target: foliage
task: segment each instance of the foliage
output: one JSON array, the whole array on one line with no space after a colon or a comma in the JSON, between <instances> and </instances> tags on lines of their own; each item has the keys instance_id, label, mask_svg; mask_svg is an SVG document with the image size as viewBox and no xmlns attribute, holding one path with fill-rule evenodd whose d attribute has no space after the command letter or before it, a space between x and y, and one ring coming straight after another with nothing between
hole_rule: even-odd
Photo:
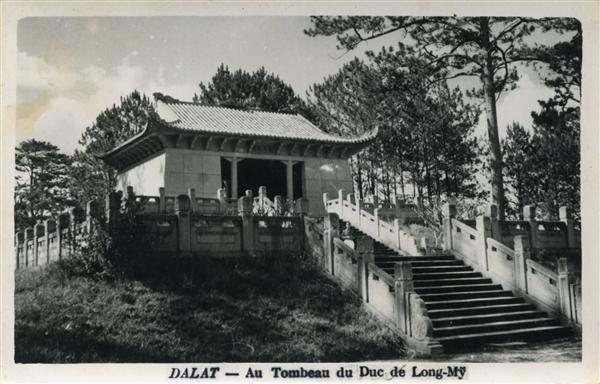
<instances>
[{"instance_id":1,"label":"foliage","mask_svg":"<svg viewBox=\"0 0 600 384\"><path fill-rule=\"evenodd\" d=\"M298 113L312 121L312 114L302 99L296 95L292 87L284 82L277 75L267 72L264 66L252 73L239 69L232 72L222 63L208 84L199 83L200 93L193 96L193 101L209 105L220 106L245 110L250 110L254 109L273 112Z\"/></svg>"},{"instance_id":2,"label":"foliage","mask_svg":"<svg viewBox=\"0 0 600 384\"><path fill-rule=\"evenodd\" d=\"M200 361L206 362L307 362L387 360L403 358L404 352L401 338L364 309L360 300L348 291L342 290L319 271L315 265L302 259L292 259L285 254L268 258L228 260L188 259L171 260L156 267L153 279L135 280L94 280L87 277L67 277L62 269L52 266L39 270L17 270L15 300L15 360L20 363L143 362L147 363Z\"/></svg>"},{"instance_id":3,"label":"foliage","mask_svg":"<svg viewBox=\"0 0 600 384\"><path fill-rule=\"evenodd\" d=\"M445 83L439 83L424 92L413 90L420 89L428 77L423 72L424 63L415 56L411 56L400 46L399 50L385 49L376 54L368 53L369 62L356 59L343 66L339 72L312 86L309 103L315 112L320 125L337 134L344 135L359 135L378 127L378 138L369 147L352 158L352 169L358 195L362 199L367 195L373 195L387 202L399 197L405 199L409 197L408 186L412 191L412 196L440 204L444 196L475 197L478 193L478 186L474 177L475 171L478 167L479 146L473 134L479 114L478 109L464 102L462 92L458 89L449 89Z\"/></svg>"},{"instance_id":4,"label":"foliage","mask_svg":"<svg viewBox=\"0 0 600 384\"><path fill-rule=\"evenodd\" d=\"M562 108L558 103L551 99L545 102L540 101L541 111L532 113L534 121L534 131L531 135L518 125L514 125L509 128L507 139L504 143L505 169L515 196L516 215L521 216L523 205L532 204L539 206L542 217L554 219L558 219L558 208L563 205L569 206L578 217L580 209L580 144L579 107Z\"/></svg>"},{"instance_id":5,"label":"foliage","mask_svg":"<svg viewBox=\"0 0 600 384\"><path fill-rule=\"evenodd\" d=\"M305 31L310 36L337 36L340 49L351 50L362 42L374 39L396 32L409 44L399 43L403 50L417 56L425 63L423 68L429 70L429 80L416 90L421 90L441 81L461 77L475 77L481 79L481 87L470 94L483 99L487 116L492 195L493 200L498 206L501 218L504 218L504 192L502 172L501 151L498 132L496 110L496 101L502 90L514 88L518 79L515 63L536 61L540 58L531 54L526 38L539 29L549 28L557 19L545 19L493 17L398 17L394 16L382 17L360 16L312 16L313 27Z\"/></svg>"},{"instance_id":6,"label":"foliage","mask_svg":"<svg viewBox=\"0 0 600 384\"><path fill-rule=\"evenodd\" d=\"M101 160L97 156L110 150L144 129L150 117L154 113L154 108L149 98L136 90L126 96L120 98L120 105L114 105L100 113L93 124L85 129L79 142L85 149L75 151L72 172L73 176L70 186L81 205L88 201L104 197L116 187L116 171Z\"/></svg>"},{"instance_id":7,"label":"foliage","mask_svg":"<svg viewBox=\"0 0 600 384\"><path fill-rule=\"evenodd\" d=\"M72 198L69 190L66 186L69 176L71 160L69 156L59 152L59 148L48 142L32 139L21 142L16 148L16 164L15 211L15 228L25 228L31 226L38 220L45 219L56 214L72 204Z\"/></svg>"}]
</instances>

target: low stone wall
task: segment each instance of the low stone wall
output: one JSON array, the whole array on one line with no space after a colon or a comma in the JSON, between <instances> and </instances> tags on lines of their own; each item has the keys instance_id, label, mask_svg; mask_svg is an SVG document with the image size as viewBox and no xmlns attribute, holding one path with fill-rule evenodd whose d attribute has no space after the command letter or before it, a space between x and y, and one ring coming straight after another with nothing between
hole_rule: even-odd
<instances>
[{"instance_id":1,"label":"low stone wall","mask_svg":"<svg viewBox=\"0 0 600 384\"><path fill-rule=\"evenodd\" d=\"M304 216L309 205L305 199L294 201L293 210L286 216L264 216L256 214L255 203L250 191L237 200L236 213L232 214L232 202L220 190L216 199L196 198L192 188L187 195L166 196L161 188L158 196L136 196L132 189L128 188L127 199L136 209L136 220L140 227L141 240L157 255L171 256L228 257L253 256L276 253L286 254L303 252L304 246ZM107 227L117 221L124 201L120 192L113 192L106 197L104 207L97 201L89 202L84 213L73 209L55 219L49 219L15 235L16 268L36 267L70 256L86 243L87 235L105 220Z\"/></svg>"}]
</instances>

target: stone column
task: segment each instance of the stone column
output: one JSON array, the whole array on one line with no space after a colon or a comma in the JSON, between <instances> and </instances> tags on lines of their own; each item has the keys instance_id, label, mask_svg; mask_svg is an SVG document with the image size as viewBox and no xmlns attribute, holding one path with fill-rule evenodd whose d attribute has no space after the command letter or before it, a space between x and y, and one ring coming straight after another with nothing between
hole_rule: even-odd
<instances>
[{"instance_id":1,"label":"stone column","mask_svg":"<svg viewBox=\"0 0 600 384\"><path fill-rule=\"evenodd\" d=\"M515 283L516 288L519 292L526 293L528 292L527 281L527 261L530 257L530 248L529 237L524 235L518 235L514 237L514 246L515 268Z\"/></svg>"},{"instance_id":2,"label":"stone column","mask_svg":"<svg viewBox=\"0 0 600 384\"><path fill-rule=\"evenodd\" d=\"M409 262L400 262L394 264L395 294L395 305L394 309L396 320L396 324L404 334L410 335L411 324L410 323L410 318L408 308L408 300L410 299L410 295L414 290L412 267Z\"/></svg>"},{"instance_id":3,"label":"stone column","mask_svg":"<svg viewBox=\"0 0 600 384\"><path fill-rule=\"evenodd\" d=\"M447 203L444 204L442 208L443 218L443 225L444 237L443 250L449 251L453 249L452 236L452 219L455 219L457 215L457 208L454 200L449 199Z\"/></svg>"},{"instance_id":4,"label":"stone column","mask_svg":"<svg viewBox=\"0 0 600 384\"><path fill-rule=\"evenodd\" d=\"M565 223L566 228L567 232L567 248L576 248L577 246L575 238L575 231L573 225L572 213L570 208L565 206L559 207L559 217L561 222Z\"/></svg>"},{"instance_id":5,"label":"stone column","mask_svg":"<svg viewBox=\"0 0 600 384\"><path fill-rule=\"evenodd\" d=\"M191 256L191 234L190 211L190 203L189 196L182 194L179 195L175 201L175 213L178 218L178 256Z\"/></svg>"},{"instance_id":6,"label":"stone column","mask_svg":"<svg viewBox=\"0 0 600 384\"><path fill-rule=\"evenodd\" d=\"M368 236L360 236L356 238L356 250L359 257L357 274L358 278L358 290L360 295L364 302L368 302L369 295L368 286L369 269L368 264L374 262L374 242L372 238Z\"/></svg>"},{"instance_id":7,"label":"stone column","mask_svg":"<svg viewBox=\"0 0 600 384\"><path fill-rule=\"evenodd\" d=\"M338 195L339 207L340 217L342 217L343 219L344 213L344 206L343 202L344 198L344 191L343 189L339 189L338 191Z\"/></svg>"},{"instance_id":8,"label":"stone column","mask_svg":"<svg viewBox=\"0 0 600 384\"><path fill-rule=\"evenodd\" d=\"M492 234L491 229L491 219L485 215L481 215L476 218L476 227L478 234L477 245L477 249L478 263L480 268L480 272L485 274L488 270L487 249L487 238L491 237Z\"/></svg>"},{"instance_id":9,"label":"stone column","mask_svg":"<svg viewBox=\"0 0 600 384\"><path fill-rule=\"evenodd\" d=\"M523 216L525 221L529 222L530 230L530 248L534 249L538 248L538 234L537 236L538 231L536 219L536 207L532 205L526 205L523 209Z\"/></svg>"},{"instance_id":10,"label":"stone column","mask_svg":"<svg viewBox=\"0 0 600 384\"><path fill-rule=\"evenodd\" d=\"M25 260L25 266L29 266L32 264L33 252L35 248L35 245L32 246L32 250L30 252L27 245L29 240L33 240L34 238L34 230L31 226L25 230L25 240L24 244Z\"/></svg>"},{"instance_id":11,"label":"stone column","mask_svg":"<svg viewBox=\"0 0 600 384\"><path fill-rule=\"evenodd\" d=\"M249 254L249 255L253 255L254 251L254 218L252 214L253 205L252 192L251 190L246 190L245 196L239 198L238 203L238 210L239 214L242 218L242 236L243 250Z\"/></svg>"},{"instance_id":12,"label":"stone column","mask_svg":"<svg viewBox=\"0 0 600 384\"><path fill-rule=\"evenodd\" d=\"M234 156L234 157L229 159L231 163L231 192L230 194L232 198L237 199L238 197L238 158Z\"/></svg>"},{"instance_id":13,"label":"stone column","mask_svg":"<svg viewBox=\"0 0 600 384\"><path fill-rule=\"evenodd\" d=\"M293 192L294 191L293 186L294 188L293 181L293 166L296 162L289 160L285 162L286 166L286 182L287 200L289 201L293 201L294 197Z\"/></svg>"}]
</instances>

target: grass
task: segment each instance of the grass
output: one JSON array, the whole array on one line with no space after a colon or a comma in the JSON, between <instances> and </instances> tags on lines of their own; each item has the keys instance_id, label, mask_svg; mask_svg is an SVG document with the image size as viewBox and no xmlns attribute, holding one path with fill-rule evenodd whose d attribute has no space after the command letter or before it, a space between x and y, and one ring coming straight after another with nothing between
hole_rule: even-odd
<instances>
[{"instance_id":1,"label":"grass","mask_svg":"<svg viewBox=\"0 0 600 384\"><path fill-rule=\"evenodd\" d=\"M151 270L151 278L110 280L70 275L64 267L54 264L40 270L20 270L16 272L15 313L15 362L23 363L144 362L314 362L398 359L404 356L403 345L400 338L363 309L359 299L330 281L311 262L282 256L278 258L212 261L171 260Z\"/></svg>"}]
</instances>

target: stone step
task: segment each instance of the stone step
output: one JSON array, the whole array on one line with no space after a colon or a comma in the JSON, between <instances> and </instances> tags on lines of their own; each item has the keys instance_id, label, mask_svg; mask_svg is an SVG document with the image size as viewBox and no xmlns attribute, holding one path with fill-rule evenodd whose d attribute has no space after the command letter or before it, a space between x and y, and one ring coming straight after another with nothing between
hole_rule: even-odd
<instances>
[{"instance_id":1,"label":"stone step","mask_svg":"<svg viewBox=\"0 0 600 384\"><path fill-rule=\"evenodd\" d=\"M522 302L519 303L497 304L456 308L439 308L441 309L428 308L429 317L433 320L441 318L468 316L474 316L490 314L515 312L535 310L535 308L533 304Z\"/></svg>"},{"instance_id":2,"label":"stone step","mask_svg":"<svg viewBox=\"0 0 600 384\"><path fill-rule=\"evenodd\" d=\"M515 330L519 329L543 327L546 326L560 325L557 319L547 317L539 318L516 320L501 321L492 323L472 324L446 327L434 329L434 338L468 334L483 333Z\"/></svg>"},{"instance_id":3,"label":"stone step","mask_svg":"<svg viewBox=\"0 0 600 384\"><path fill-rule=\"evenodd\" d=\"M444 293L462 292L479 291L485 291L502 290L502 286L499 284L473 284L469 285L451 285L445 286L423 287L415 288L415 292L419 294Z\"/></svg>"},{"instance_id":4,"label":"stone step","mask_svg":"<svg viewBox=\"0 0 600 384\"><path fill-rule=\"evenodd\" d=\"M481 278L482 276L480 272L472 271L461 271L457 272L451 272L429 273L422 273L413 275L413 280L421 281L422 280L445 280L452 279L452 280L468 278Z\"/></svg>"},{"instance_id":5,"label":"stone step","mask_svg":"<svg viewBox=\"0 0 600 384\"><path fill-rule=\"evenodd\" d=\"M481 290L479 291L453 292L449 293L448 292L440 293L420 294L420 297L424 300L426 304L438 302L442 302L450 300L467 299L485 298L502 297L508 297L512 296L512 291L496 290Z\"/></svg>"},{"instance_id":6,"label":"stone step","mask_svg":"<svg viewBox=\"0 0 600 384\"><path fill-rule=\"evenodd\" d=\"M464 266L463 262L459 260L445 260L443 261L411 261L411 264L413 268L427 267L456 266Z\"/></svg>"},{"instance_id":7,"label":"stone step","mask_svg":"<svg viewBox=\"0 0 600 384\"><path fill-rule=\"evenodd\" d=\"M456 260L453 256L449 255L436 255L414 256L402 256L398 255L394 256L383 256L379 257L375 253L375 261L407 262L424 261L440 261L438 262L447 261L454 261Z\"/></svg>"},{"instance_id":8,"label":"stone step","mask_svg":"<svg viewBox=\"0 0 600 384\"><path fill-rule=\"evenodd\" d=\"M572 332L568 327L556 325L519 329L512 330L455 335L436 338L444 347L445 352L449 352L466 349L471 349L483 346L484 344L491 343L515 341L531 341L548 340L554 338L563 337L571 334Z\"/></svg>"},{"instance_id":9,"label":"stone step","mask_svg":"<svg viewBox=\"0 0 600 384\"><path fill-rule=\"evenodd\" d=\"M484 284L491 284L492 282L491 278L477 277L470 277L466 278L454 278L446 279L424 280L413 280L414 287L442 286L451 285L464 285L475 284L479 285Z\"/></svg>"},{"instance_id":10,"label":"stone step","mask_svg":"<svg viewBox=\"0 0 600 384\"><path fill-rule=\"evenodd\" d=\"M525 310L527 311L491 313L478 315L459 316L438 318L436 319L432 319L434 328L441 328L461 325L478 324L490 323L509 320L518 320L536 318L542 318L547 316L547 314L541 311L533 310Z\"/></svg>"},{"instance_id":11,"label":"stone step","mask_svg":"<svg viewBox=\"0 0 600 384\"><path fill-rule=\"evenodd\" d=\"M472 307L489 306L499 304L515 304L522 303L524 299L517 297L493 297L491 298L484 298L466 299L452 300L436 302L426 303L426 308L429 310L448 309L467 308Z\"/></svg>"},{"instance_id":12,"label":"stone step","mask_svg":"<svg viewBox=\"0 0 600 384\"><path fill-rule=\"evenodd\" d=\"M426 274L433 273L433 274L437 273L458 272L470 272L474 270L471 267L462 265L456 265L452 266L441 266L419 267L412 266L413 275Z\"/></svg>"}]
</instances>

